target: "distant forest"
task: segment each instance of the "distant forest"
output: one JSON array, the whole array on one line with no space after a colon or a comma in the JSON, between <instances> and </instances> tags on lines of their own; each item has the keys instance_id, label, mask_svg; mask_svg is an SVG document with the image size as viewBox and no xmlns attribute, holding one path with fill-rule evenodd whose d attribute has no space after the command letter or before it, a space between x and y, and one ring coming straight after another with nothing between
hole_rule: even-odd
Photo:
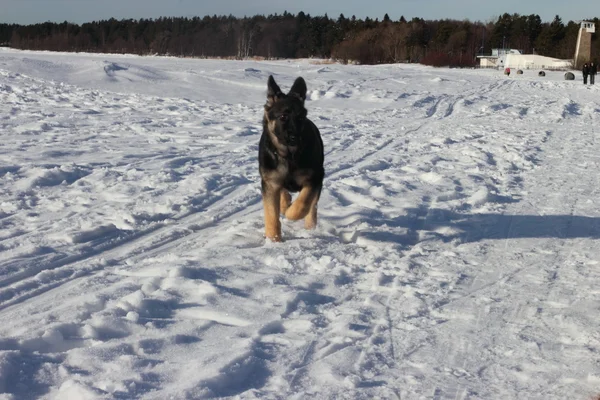
<instances>
[{"instance_id":1,"label":"distant forest","mask_svg":"<svg viewBox=\"0 0 600 400\"><path fill-rule=\"evenodd\" d=\"M381 19L347 17L342 14L335 20L326 16L313 16L301 12L295 15L286 12L281 15L258 16L241 18L230 16L211 16L188 18L129 19L125 20L113 19L81 24L47 22L33 25L0 24L0 44L19 49L106 53L130 53L144 55L164 55L206 58L263 58L267 59L316 57L365 64L416 62L432 65L475 66L477 55L490 53L492 48L510 48L562 59L573 58L580 23L571 21L565 24L558 15L550 22L542 22L539 15L504 14L495 21L487 23L451 20L425 20L420 18L392 20L386 15ZM600 41L595 33L593 40L593 54L600 57ZM600 31L599 18L592 18L596 25Z\"/></svg>"}]
</instances>

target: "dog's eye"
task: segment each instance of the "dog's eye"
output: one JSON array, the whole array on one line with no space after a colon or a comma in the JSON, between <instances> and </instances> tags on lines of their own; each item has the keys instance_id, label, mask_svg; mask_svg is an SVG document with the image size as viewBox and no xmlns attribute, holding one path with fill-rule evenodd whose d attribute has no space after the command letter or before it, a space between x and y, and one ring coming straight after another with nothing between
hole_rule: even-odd
<instances>
[{"instance_id":1,"label":"dog's eye","mask_svg":"<svg viewBox=\"0 0 600 400\"><path fill-rule=\"evenodd\" d=\"M283 114L279 116L279 120L283 122L284 122L288 121L289 117L287 114Z\"/></svg>"}]
</instances>

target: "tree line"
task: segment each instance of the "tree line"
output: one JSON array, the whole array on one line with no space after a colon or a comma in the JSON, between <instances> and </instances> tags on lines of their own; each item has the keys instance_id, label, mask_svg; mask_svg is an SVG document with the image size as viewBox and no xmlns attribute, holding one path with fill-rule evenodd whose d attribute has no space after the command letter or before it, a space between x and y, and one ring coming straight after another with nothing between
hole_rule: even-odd
<instances>
[{"instance_id":1,"label":"tree line","mask_svg":"<svg viewBox=\"0 0 600 400\"><path fill-rule=\"evenodd\" d=\"M79 52L151 54L188 57L223 58L239 58L258 57L267 59L316 57L365 64L416 62L432 65L475 66L477 55L489 54L492 48L510 48L562 59L573 59L580 22L569 21L566 25L558 15L551 22L543 22L539 15L505 14L490 22L478 22L451 20L425 20L420 18L391 20L387 14L381 19L347 17L342 14L335 20L326 16L312 16L301 11L296 15L286 12L279 14L238 18L231 16L211 16L187 18L127 19L110 19L81 24L48 22L30 25L0 24L0 43L19 49ZM600 41L595 34L593 38L593 54L600 56ZM596 25L600 29L598 18L591 18Z\"/></svg>"}]
</instances>

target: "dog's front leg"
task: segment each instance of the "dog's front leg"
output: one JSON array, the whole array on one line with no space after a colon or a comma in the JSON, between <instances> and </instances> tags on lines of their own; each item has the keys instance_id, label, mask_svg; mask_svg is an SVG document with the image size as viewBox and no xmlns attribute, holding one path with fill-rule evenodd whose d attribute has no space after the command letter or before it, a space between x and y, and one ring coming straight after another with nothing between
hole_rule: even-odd
<instances>
[{"instance_id":1,"label":"dog's front leg","mask_svg":"<svg viewBox=\"0 0 600 400\"><path fill-rule=\"evenodd\" d=\"M304 223L305 229L311 230L316 228L317 222L317 203L319 199L319 195L313 197L312 201L310 203L309 211L308 213L304 219Z\"/></svg>"},{"instance_id":2,"label":"dog's front leg","mask_svg":"<svg viewBox=\"0 0 600 400\"><path fill-rule=\"evenodd\" d=\"M264 208L265 230L265 236L275 242L281 241L280 205L280 194L281 188L273 186L263 182L262 189L263 204Z\"/></svg>"},{"instance_id":3,"label":"dog's front leg","mask_svg":"<svg viewBox=\"0 0 600 400\"><path fill-rule=\"evenodd\" d=\"M320 188L316 188L308 185L302 188L298 196L287 210L285 214L286 218L290 220L299 220L306 217L310 212L312 207L316 207L316 203L318 200L320 192ZM316 215L315 217L315 225L316 223Z\"/></svg>"}]
</instances>

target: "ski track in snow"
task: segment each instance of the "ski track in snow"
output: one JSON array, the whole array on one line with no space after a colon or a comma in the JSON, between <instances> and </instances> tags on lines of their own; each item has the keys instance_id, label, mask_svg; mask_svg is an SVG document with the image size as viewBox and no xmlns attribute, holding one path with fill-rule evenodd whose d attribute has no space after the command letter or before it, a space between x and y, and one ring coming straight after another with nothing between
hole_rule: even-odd
<instances>
[{"instance_id":1,"label":"ski track in snow","mask_svg":"<svg viewBox=\"0 0 600 400\"><path fill-rule=\"evenodd\" d=\"M598 205L600 155L600 89L565 80L558 71L540 79L532 72L508 79L499 71L449 70L403 65L369 67L313 64L308 61L248 62L0 50L0 228L0 399L166 399L170 398L327 399L585 399L600 393L599 268L600 209ZM300 74L307 80L309 116L321 130L326 150L326 180L319 206L319 228L308 233L300 224L283 220L284 243L265 242L256 156L267 78L272 73L284 89Z\"/></svg>"}]
</instances>

